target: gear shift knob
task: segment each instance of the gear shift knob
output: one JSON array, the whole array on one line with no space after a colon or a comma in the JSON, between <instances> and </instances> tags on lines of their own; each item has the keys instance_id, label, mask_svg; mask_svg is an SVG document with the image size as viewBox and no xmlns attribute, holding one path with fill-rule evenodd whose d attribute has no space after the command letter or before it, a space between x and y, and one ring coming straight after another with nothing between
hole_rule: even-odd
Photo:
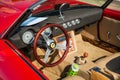
<instances>
[{"instance_id":1,"label":"gear shift knob","mask_svg":"<svg viewBox=\"0 0 120 80\"><path fill-rule=\"evenodd\" d=\"M87 62L85 58L89 57L88 56L88 53L86 51L82 56L78 57L76 57L75 62L76 63L80 65L85 64Z\"/></svg>"},{"instance_id":2,"label":"gear shift knob","mask_svg":"<svg viewBox=\"0 0 120 80\"><path fill-rule=\"evenodd\" d=\"M86 51L83 55L84 58L87 58L88 57L88 53Z\"/></svg>"}]
</instances>

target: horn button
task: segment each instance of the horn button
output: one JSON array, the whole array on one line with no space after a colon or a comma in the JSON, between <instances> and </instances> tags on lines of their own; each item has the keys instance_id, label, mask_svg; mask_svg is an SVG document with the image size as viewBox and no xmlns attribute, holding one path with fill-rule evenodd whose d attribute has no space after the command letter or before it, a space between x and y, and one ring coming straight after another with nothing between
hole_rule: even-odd
<instances>
[{"instance_id":1,"label":"horn button","mask_svg":"<svg viewBox=\"0 0 120 80\"><path fill-rule=\"evenodd\" d=\"M51 42L49 46L50 49L55 49L56 45L56 43L55 42Z\"/></svg>"}]
</instances>

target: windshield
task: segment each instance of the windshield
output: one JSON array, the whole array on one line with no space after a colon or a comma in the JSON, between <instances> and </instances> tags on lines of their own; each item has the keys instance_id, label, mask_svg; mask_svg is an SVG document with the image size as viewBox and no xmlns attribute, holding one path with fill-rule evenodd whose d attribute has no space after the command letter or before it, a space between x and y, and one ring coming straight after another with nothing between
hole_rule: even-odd
<instances>
[{"instance_id":1,"label":"windshield","mask_svg":"<svg viewBox=\"0 0 120 80\"><path fill-rule=\"evenodd\" d=\"M77 1L81 1L86 3L95 5L100 6L101 6L108 0L79 0ZM116 10L120 11L120 0L113 0L109 6L107 8Z\"/></svg>"}]
</instances>

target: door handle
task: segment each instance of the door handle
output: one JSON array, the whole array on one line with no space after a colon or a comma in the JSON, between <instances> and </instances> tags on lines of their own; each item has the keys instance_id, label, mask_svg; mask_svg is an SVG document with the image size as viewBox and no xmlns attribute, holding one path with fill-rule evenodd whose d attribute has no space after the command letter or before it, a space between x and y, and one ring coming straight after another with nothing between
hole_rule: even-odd
<instances>
[{"instance_id":1,"label":"door handle","mask_svg":"<svg viewBox=\"0 0 120 80\"><path fill-rule=\"evenodd\" d=\"M116 37L119 41L120 39L120 34L117 34Z\"/></svg>"},{"instance_id":2,"label":"door handle","mask_svg":"<svg viewBox=\"0 0 120 80\"><path fill-rule=\"evenodd\" d=\"M110 34L111 36L111 32L107 32L107 41L108 43L111 39Z\"/></svg>"}]
</instances>

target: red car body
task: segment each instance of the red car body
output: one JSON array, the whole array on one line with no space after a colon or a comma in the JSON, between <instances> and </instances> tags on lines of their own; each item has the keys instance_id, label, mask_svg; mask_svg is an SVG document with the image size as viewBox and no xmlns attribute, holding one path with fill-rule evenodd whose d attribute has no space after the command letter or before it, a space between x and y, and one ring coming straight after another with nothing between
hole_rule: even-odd
<instances>
[{"instance_id":1,"label":"red car body","mask_svg":"<svg viewBox=\"0 0 120 80\"><path fill-rule=\"evenodd\" d=\"M45 76L42 72L37 70L30 62L30 61L21 54L12 44L8 46L7 43L11 44L10 43L10 42L6 40L4 40L4 37L9 31L12 26L26 10L27 8L36 2L38 1L36 0L13 0L15 1L11 0L10 2L3 0L1 1L0 2L0 29L1 27L0 32L1 37L0 42L1 47L0 48L0 80L46 80L49 78L45 77ZM55 3L56 4L60 2L56 0L56 1L49 0L49 1L43 4L39 10L41 11L49 9L52 9ZM63 3L64 2L69 2L73 1L73 3L77 3L73 0L68 0L64 1L65 0L61 1L59 1ZM13 50L14 48L15 50L15 51ZM33 67L30 67L31 66Z\"/></svg>"},{"instance_id":2,"label":"red car body","mask_svg":"<svg viewBox=\"0 0 120 80\"><path fill-rule=\"evenodd\" d=\"M0 80L48 80L48 78L40 71L35 68L31 63L22 53L18 51L16 47L9 42L9 41L4 39L4 35L5 37L7 33L8 34L11 29L11 28L20 17L27 9L29 7L36 2L38 1L36 0L8 0L10 1L5 0L1 0L0 3ZM38 11L43 11L51 9L53 9L55 4L65 3L66 2L72 4L82 4L84 3L73 0L49 0L47 1L41 5L39 9L34 12L34 13ZM110 17L115 19L120 20L120 11L116 11L108 9L106 9L104 13L105 16Z\"/></svg>"}]
</instances>

